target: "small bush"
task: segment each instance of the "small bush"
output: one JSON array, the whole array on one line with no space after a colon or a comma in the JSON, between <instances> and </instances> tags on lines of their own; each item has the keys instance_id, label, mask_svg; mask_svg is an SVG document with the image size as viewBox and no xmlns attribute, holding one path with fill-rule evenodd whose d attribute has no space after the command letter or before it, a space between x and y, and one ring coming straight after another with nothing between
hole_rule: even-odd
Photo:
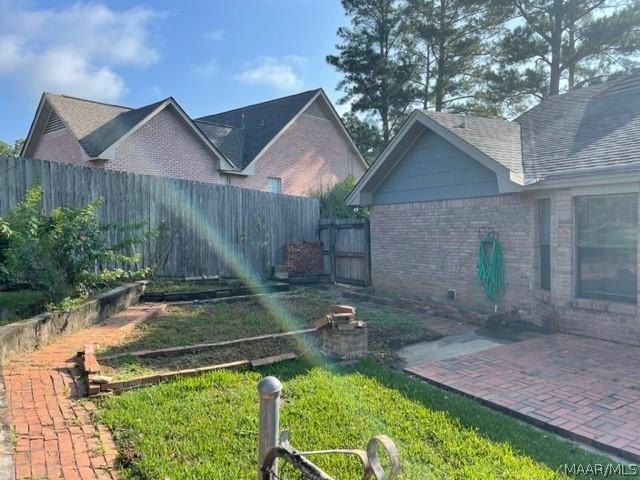
<instances>
[{"instance_id":1,"label":"small bush","mask_svg":"<svg viewBox=\"0 0 640 480\"><path fill-rule=\"evenodd\" d=\"M344 180L329 187L323 187L318 190L310 192L310 196L318 198L320 202L320 215L323 217L348 218L364 218L368 217L368 210L363 208L348 206L346 203L346 199L354 187L356 182L354 176L349 176Z\"/></svg>"},{"instance_id":2,"label":"small bush","mask_svg":"<svg viewBox=\"0 0 640 480\"><path fill-rule=\"evenodd\" d=\"M14 285L25 285L33 289L45 292L51 302L87 296L98 287L136 276L147 275L147 271L132 271L123 269L122 265L128 266L137 262L138 256L134 247L149 237L138 233L143 224L123 226L111 224L102 226L96 216L96 210L102 203L102 199L98 198L79 208L56 208L48 215L42 214L42 189L37 185L28 190L23 200L10 211L4 219L0 219L0 274L5 282ZM122 240L112 245L106 242L104 233L114 229Z\"/></svg>"}]
</instances>

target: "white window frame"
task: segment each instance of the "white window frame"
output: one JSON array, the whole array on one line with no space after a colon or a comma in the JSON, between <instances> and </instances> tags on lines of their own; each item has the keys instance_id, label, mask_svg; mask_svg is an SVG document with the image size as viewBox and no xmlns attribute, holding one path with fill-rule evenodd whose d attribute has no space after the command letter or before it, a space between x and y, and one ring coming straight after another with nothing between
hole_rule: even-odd
<instances>
[{"instance_id":1,"label":"white window frame","mask_svg":"<svg viewBox=\"0 0 640 480\"><path fill-rule=\"evenodd\" d=\"M282 193L282 181L280 177L267 177L267 184L266 188L267 192L274 193Z\"/></svg>"}]
</instances>

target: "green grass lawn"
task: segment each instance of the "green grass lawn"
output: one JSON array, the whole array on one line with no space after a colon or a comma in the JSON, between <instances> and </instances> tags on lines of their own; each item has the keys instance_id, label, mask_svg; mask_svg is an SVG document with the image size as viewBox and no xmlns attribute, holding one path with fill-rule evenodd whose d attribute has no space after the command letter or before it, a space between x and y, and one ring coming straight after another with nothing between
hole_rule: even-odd
<instances>
[{"instance_id":1,"label":"green grass lawn","mask_svg":"<svg viewBox=\"0 0 640 480\"><path fill-rule=\"evenodd\" d=\"M154 279L147 284L144 291L151 292L159 292L176 293L224 289L240 284L236 281L214 280L209 280L187 281L171 279Z\"/></svg>"},{"instance_id":2,"label":"green grass lawn","mask_svg":"<svg viewBox=\"0 0 640 480\"><path fill-rule=\"evenodd\" d=\"M402 468L401 478L408 480L437 479L539 479L566 478L560 473L564 463L611 463L610 459L585 451L573 443L561 440L464 398L429 385L382 366L373 360L366 360L354 366L336 370L331 367L309 365L301 361L282 362L259 371L221 371L130 392L102 400L96 413L98 420L107 424L114 433L121 455L121 472L124 479L254 479L256 474L256 434L258 427L258 407L256 385L261 375L274 374L285 383L280 427L289 429L291 443L296 449L362 448L373 434L386 433L396 442L401 456ZM319 465L339 480L361 479L356 462L342 456L316 457Z\"/></svg>"},{"instance_id":3,"label":"green grass lawn","mask_svg":"<svg viewBox=\"0 0 640 480\"><path fill-rule=\"evenodd\" d=\"M31 290L18 290L16 291L4 291L0 292L0 325L7 324L17 320L28 318L44 311L44 306L47 302L47 297L43 293Z\"/></svg>"},{"instance_id":4,"label":"green grass lawn","mask_svg":"<svg viewBox=\"0 0 640 480\"><path fill-rule=\"evenodd\" d=\"M177 305L169 307L167 314L140 324L126 342L99 353L104 355L201 343L210 343L272 333L310 328L327 313L329 304L339 301L331 292L313 288L304 288L287 295L270 296L268 300L263 299L231 303L212 303ZM131 356L100 362L108 369L105 373L118 379L164 371L208 365L230 361L260 358L290 351L300 353L302 346L291 340L264 341L227 348L221 348L196 354L157 359L144 359ZM406 344L438 338L438 334L425 326L423 317L418 314L388 307L356 304L358 317L368 322L370 352L379 358L389 358L397 348Z\"/></svg>"}]
</instances>

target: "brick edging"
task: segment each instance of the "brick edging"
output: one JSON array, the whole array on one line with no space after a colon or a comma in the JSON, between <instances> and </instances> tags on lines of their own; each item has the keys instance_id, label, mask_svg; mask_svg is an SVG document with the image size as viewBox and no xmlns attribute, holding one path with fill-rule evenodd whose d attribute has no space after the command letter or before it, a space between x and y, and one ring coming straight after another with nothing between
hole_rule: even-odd
<instances>
[{"instance_id":1,"label":"brick edging","mask_svg":"<svg viewBox=\"0 0 640 480\"><path fill-rule=\"evenodd\" d=\"M640 456L630 452L582 435L545 422L520 412L516 411L487 399L469 393L436 380L424 377L413 372L409 368L402 371L407 375L442 389L462 396L475 401L491 409L555 434L564 438L570 440L585 444L607 453L612 454L636 463L640 463Z\"/></svg>"}]
</instances>

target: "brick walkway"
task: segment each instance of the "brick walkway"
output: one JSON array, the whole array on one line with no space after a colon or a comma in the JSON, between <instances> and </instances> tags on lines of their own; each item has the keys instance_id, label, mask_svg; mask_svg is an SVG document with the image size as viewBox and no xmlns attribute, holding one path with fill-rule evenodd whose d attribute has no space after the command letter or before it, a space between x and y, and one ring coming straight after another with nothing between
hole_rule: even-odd
<instances>
[{"instance_id":1,"label":"brick walkway","mask_svg":"<svg viewBox=\"0 0 640 480\"><path fill-rule=\"evenodd\" d=\"M108 430L103 426L94 426L90 418L94 403L74 400L84 392L84 384L76 377L79 373L74 365L74 355L87 344L112 345L117 343L140 321L156 314L163 307L158 305L143 304L134 306L98 325L61 337L55 342L33 353L21 357L6 365L3 374L10 420L16 438L14 462L16 480L27 479L67 480L72 479L92 480L117 478L114 466L116 450Z\"/></svg>"},{"instance_id":2,"label":"brick walkway","mask_svg":"<svg viewBox=\"0 0 640 480\"><path fill-rule=\"evenodd\" d=\"M560 334L554 334L410 368L408 371L429 381L476 398L485 403L568 437L588 443L634 461L640 461L640 348L593 339Z\"/></svg>"}]
</instances>

